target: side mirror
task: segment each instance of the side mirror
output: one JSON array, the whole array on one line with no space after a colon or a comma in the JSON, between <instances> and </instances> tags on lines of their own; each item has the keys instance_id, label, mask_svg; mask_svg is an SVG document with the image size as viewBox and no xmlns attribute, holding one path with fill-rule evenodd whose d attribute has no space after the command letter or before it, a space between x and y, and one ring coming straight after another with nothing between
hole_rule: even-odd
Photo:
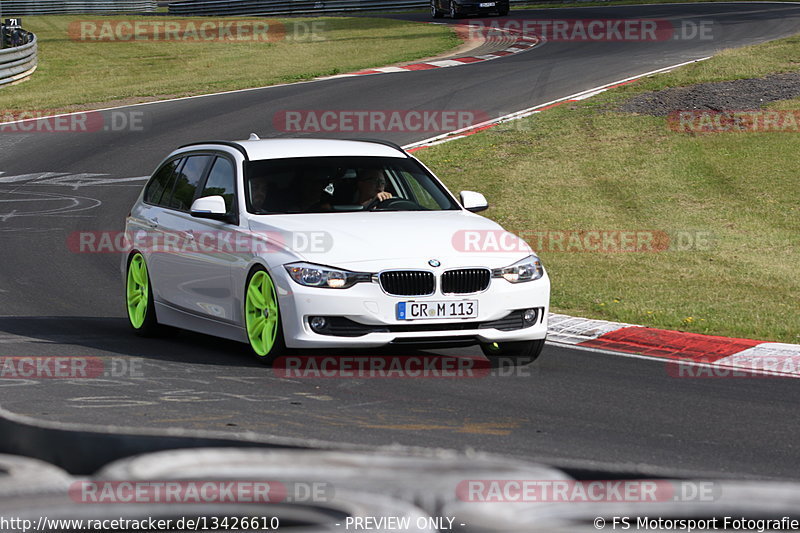
<instances>
[{"instance_id":1,"label":"side mirror","mask_svg":"<svg viewBox=\"0 0 800 533\"><path fill-rule=\"evenodd\" d=\"M190 212L193 217L218 220L229 221L231 217L227 212L225 202L222 196L217 195L199 198L193 202Z\"/></svg>"},{"instance_id":2,"label":"side mirror","mask_svg":"<svg viewBox=\"0 0 800 533\"><path fill-rule=\"evenodd\" d=\"M489 206L487 201L483 194L472 191L461 191L459 194L462 206L469 211L474 212L478 212L486 210Z\"/></svg>"}]
</instances>

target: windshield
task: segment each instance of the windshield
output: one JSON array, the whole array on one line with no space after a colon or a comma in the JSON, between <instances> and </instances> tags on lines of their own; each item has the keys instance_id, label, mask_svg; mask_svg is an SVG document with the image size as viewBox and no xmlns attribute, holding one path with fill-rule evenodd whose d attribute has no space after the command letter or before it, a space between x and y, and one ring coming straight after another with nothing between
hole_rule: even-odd
<instances>
[{"instance_id":1,"label":"windshield","mask_svg":"<svg viewBox=\"0 0 800 533\"><path fill-rule=\"evenodd\" d=\"M408 158L370 157L308 157L284 159L252 161L246 164L247 206L249 212L255 214L275 214L398 210L411 211L460 209L449 194L416 160Z\"/></svg>"}]
</instances>

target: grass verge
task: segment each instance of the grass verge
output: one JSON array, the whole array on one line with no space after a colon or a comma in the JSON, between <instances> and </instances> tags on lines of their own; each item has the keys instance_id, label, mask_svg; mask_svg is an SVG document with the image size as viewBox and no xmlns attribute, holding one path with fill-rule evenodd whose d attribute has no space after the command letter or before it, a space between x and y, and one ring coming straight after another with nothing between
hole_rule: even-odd
<instances>
[{"instance_id":1,"label":"grass verge","mask_svg":"<svg viewBox=\"0 0 800 533\"><path fill-rule=\"evenodd\" d=\"M559 9L589 7L599 7L625 5L673 4L678 3L703 3L716 2L729 3L737 0L577 0L573 1L567 0L554 0L550 2L540 2L532 1L528 3L518 4L512 4L511 9L512 19L514 10L543 9ZM426 13L430 11L428 8L418 9L392 10L372 12L376 16L387 14ZM746 2L778 3L782 2L793 3L798 0L741 0Z\"/></svg>"},{"instance_id":2,"label":"grass verge","mask_svg":"<svg viewBox=\"0 0 800 533\"><path fill-rule=\"evenodd\" d=\"M432 56L462 44L453 31L441 26L385 19L328 17L271 19L266 30L260 18L212 19L217 24L244 21L243 28L259 22L258 29L226 40L206 41L203 36L215 35L213 30L192 35L190 22L198 26L211 20L206 18L128 17L33 16L24 18L25 27L39 38L39 68L30 80L12 87L0 88L0 109L9 111L64 110L96 108L109 104L129 103L261 86L303 80ZM182 40L163 40L165 23L180 23ZM131 39L134 30L126 31L125 22L150 25L135 34L145 38ZM96 25L80 27L81 22Z\"/></svg>"},{"instance_id":3,"label":"grass verge","mask_svg":"<svg viewBox=\"0 0 800 533\"><path fill-rule=\"evenodd\" d=\"M800 186L800 133L679 133L669 129L666 118L626 114L615 111L619 104L639 92L800 69L800 35L787 39L724 52L714 58L613 90L581 102L571 103L460 140L429 148L416 154L455 190L468 189L483 191L494 206L487 214L513 232L523 232L530 244L539 250L553 280L552 305L555 312L692 332L800 343ZM593 252L568 240L575 232L620 230L663 232L671 238L669 250L649 253ZM772 103L771 108L800 109L800 99ZM554 235L566 238L562 244L549 239Z\"/></svg>"},{"instance_id":4,"label":"grass verge","mask_svg":"<svg viewBox=\"0 0 800 533\"><path fill-rule=\"evenodd\" d=\"M731 0L595 0L585 0L581 1L569 1L541 3L533 2L514 6L513 9L539 9L554 8L552 9L583 7L601 7L606 6L629 5L663 4L686 3L731 2ZM780 2L792 2L796 0L748 0L746 1L771 3Z\"/></svg>"}]
</instances>

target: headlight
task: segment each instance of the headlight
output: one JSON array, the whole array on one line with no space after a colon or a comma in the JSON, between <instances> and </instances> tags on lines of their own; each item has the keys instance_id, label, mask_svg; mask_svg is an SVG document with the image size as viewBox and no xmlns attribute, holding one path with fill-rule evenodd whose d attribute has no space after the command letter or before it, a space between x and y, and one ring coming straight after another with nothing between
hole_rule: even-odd
<instances>
[{"instance_id":1,"label":"headlight","mask_svg":"<svg viewBox=\"0 0 800 533\"><path fill-rule=\"evenodd\" d=\"M367 273L353 272L334 268L326 266L307 263L293 263L284 266L291 278L296 282L304 286L339 289L349 288L356 283L371 280L371 274Z\"/></svg>"},{"instance_id":2,"label":"headlight","mask_svg":"<svg viewBox=\"0 0 800 533\"><path fill-rule=\"evenodd\" d=\"M492 276L496 278L503 278L512 283L518 283L536 280L542 277L544 273L544 269L540 260L537 256L532 255L510 266L492 270Z\"/></svg>"}]
</instances>

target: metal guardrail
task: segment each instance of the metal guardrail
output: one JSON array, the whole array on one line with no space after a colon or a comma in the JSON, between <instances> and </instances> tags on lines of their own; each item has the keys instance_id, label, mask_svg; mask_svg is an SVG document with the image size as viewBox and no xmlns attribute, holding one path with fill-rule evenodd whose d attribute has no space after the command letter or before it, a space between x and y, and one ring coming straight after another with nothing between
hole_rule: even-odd
<instances>
[{"instance_id":1,"label":"metal guardrail","mask_svg":"<svg viewBox=\"0 0 800 533\"><path fill-rule=\"evenodd\" d=\"M429 0L190 0L170 3L168 8L169 14L180 15L213 15L217 16L236 15L273 15L296 14L313 14L358 11L382 11L408 9L428 8L430 4ZM531 0L511 0L511 4L518 4L529 3Z\"/></svg>"},{"instance_id":2,"label":"metal guardrail","mask_svg":"<svg viewBox=\"0 0 800 533\"><path fill-rule=\"evenodd\" d=\"M26 78L33 74L37 67L38 61L37 53L38 51L38 45L36 37L33 33L22 30L18 30L21 38L24 43L18 46L0 49L0 87Z\"/></svg>"},{"instance_id":3,"label":"metal guardrail","mask_svg":"<svg viewBox=\"0 0 800 533\"><path fill-rule=\"evenodd\" d=\"M157 5L156 0L1 0L0 5L0 15L20 16L27 15L58 14L104 14L130 12L155 12Z\"/></svg>"}]
</instances>

